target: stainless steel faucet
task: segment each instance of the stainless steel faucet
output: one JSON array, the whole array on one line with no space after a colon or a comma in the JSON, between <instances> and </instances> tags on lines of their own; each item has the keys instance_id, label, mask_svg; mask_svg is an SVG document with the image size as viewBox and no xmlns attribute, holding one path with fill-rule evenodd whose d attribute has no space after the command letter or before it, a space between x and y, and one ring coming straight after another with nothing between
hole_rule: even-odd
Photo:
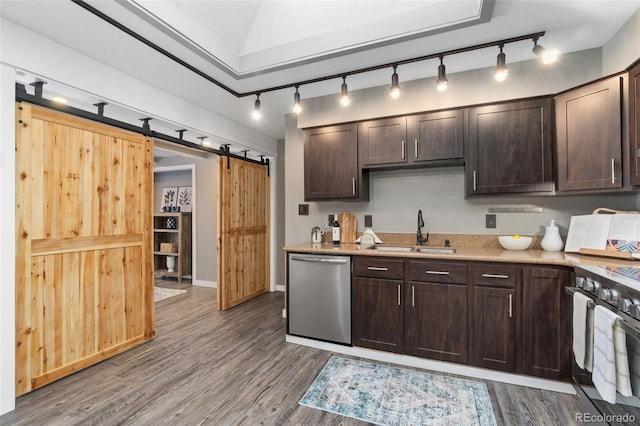
<instances>
[{"instance_id":1,"label":"stainless steel faucet","mask_svg":"<svg viewBox=\"0 0 640 426\"><path fill-rule=\"evenodd\" d=\"M419 210L418 213L418 220L417 235L416 237L417 241L417 245L422 245L423 243L427 243L429 237L429 233L426 233L426 237L422 236L421 228L425 226L421 210Z\"/></svg>"}]
</instances>

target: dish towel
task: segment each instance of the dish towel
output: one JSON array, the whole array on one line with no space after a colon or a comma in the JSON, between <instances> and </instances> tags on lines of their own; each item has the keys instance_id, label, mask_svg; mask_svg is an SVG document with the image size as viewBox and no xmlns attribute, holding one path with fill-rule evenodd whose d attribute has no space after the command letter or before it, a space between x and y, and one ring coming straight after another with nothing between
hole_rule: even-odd
<instances>
[{"instance_id":1,"label":"dish towel","mask_svg":"<svg viewBox=\"0 0 640 426\"><path fill-rule=\"evenodd\" d=\"M616 322L621 317L601 306L595 306L594 311L594 347L592 380L596 388L604 400L610 403L616 403L616 390L625 396L631 396L631 391L625 332Z\"/></svg>"},{"instance_id":2,"label":"dish towel","mask_svg":"<svg viewBox=\"0 0 640 426\"><path fill-rule=\"evenodd\" d=\"M573 351L577 365L582 369L587 369L591 372L592 366L593 340L593 318L592 311L588 309L588 305L590 298L576 291L573 296Z\"/></svg>"}]
</instances>

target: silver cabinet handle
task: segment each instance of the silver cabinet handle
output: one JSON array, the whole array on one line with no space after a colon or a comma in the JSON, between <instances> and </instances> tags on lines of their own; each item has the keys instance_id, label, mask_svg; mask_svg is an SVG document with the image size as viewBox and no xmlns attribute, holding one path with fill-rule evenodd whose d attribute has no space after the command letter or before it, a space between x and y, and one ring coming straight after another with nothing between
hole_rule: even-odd
<instances>
[{"instance_id":1,"label":"silver cabinet handle","mask_svg":"<svg viewBox=\"0 0 640 426\"><path fill-rule=\"evenodd\" d=\"M615 162L613 157L611 160L611 183L615 183Z\"/></svg>"},{"instance_id":2,"label":"silver cabinet handle","mask_svg":"<svg viewBox=\"0 0 640 426\"><path fill-rule=\"evenodd\" d=\"M354 176L352 179L352 195L356 195L356 180Z\"/></svg>"},{"instance_id":3,"label":"silver cabinet handle","mask_svg":"<svg viewBox=\"0 0 640 426\"><path fill-rule=\"evenodd\" d=\"M473 190L476 191L477 189L477 185L476 172L474 169L473 174Z\"/></svg>"},{"instance_id":4,"label":"silver cabinet handle","mask_svg":"<svg viewBox=\"0 0 640 426\"><path fill-rule=\"evenodd\" d=\"M401 286L399 283L397 286L398 305L399 307L401 304Z\"/></svg>"},{"instance_id":5,"label":"silver cabinet handle","mask_svg":"<svg viewBox=\"0 0 640 426\"><path fill-rule=\"evenodd\" d=\"M415 287L416 286L412 285L412 307L415 307Z\"/></svg>"},{"instance_id":6,"label":"silver cabinet handle","mask_svg":"<svg viewBox=\"0 0 640 426\"><path fill-rule=\"evenodd\" d=\"M512 296L513 296L510 292L509 297L509 317L511 318L513 317L512 312L513 302L512 304L513 299Z\"/></svg>"},{"instance_id":7,"label":"silver cabinet handle","mask_svg":"<svg viewBox=\"0 0 640 426\"><path fill-rule=\"evenodd\" d=\"M418 157L418 138L414 139L414 158L417 159Z\"/></svg>"},{"instance_id":8,"label":"silver cabinet handle","mask_svg":"<svg viewBox=\"0 0 640 426\"><path fill-rule=\"evenodd\" d=\"M508 279L509 277L508 275L496 274L482 274L482 277L487 278L495 278L504 279Z\"/></svg>"},{"instance_id":9,"label":"silver cabinet handle","mask_svg":"<svg viewBox=\"0 0 640 426\"><path fill-rule=\"evenodd\" d=\"M376 267L371 266L367 267L368 270L377 271L388 271L388 268L384 267Z\"/></svg>"},{"instance_id":10,"label":"silver cabinet handle","mask_svg":"<svg viewBox=\"0 0 640 426\"><path fill-rule=\"evenodd\" d=\"M405 140L402 140L401 143L401 151L402 159L404 160L405 158L406 144Z\"/></svg>"},{"instance_id":11,"label":"silver cabinet handle","mask_svg":"<svg viewBox=\"0 0 640 426\"><path fill-rule=\"evenodd\" d=\"M440 271L426 270L425 272L426 274L437 275L448 275L451 273L447 271Z\"/></svg>"}]
</instances>

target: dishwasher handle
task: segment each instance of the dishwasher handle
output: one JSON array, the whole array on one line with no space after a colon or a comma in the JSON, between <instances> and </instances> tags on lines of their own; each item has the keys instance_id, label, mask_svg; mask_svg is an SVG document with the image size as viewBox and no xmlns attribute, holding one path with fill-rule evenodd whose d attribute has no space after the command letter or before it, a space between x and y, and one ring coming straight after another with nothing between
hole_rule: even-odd
<instances>
[{"instance_id":1,"label":"dishwasher handle","mask_svg":"<svg viewBox=\"0 0 640 426\"><path fill-rule=\"evenodd\" d=\"M295 256L291 255L289 259L293 260L309 262L317 263L340 264L348 264L348 259L331 258L321 257L309 257Z\"/></svg>"}]
</instances>

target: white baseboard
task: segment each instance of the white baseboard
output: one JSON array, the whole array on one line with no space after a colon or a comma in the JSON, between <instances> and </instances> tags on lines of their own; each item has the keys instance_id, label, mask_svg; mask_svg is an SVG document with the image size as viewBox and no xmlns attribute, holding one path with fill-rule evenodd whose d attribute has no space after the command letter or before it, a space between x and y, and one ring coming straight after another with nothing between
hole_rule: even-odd
<instances>
[{"instance_id":1,"label":"white baseboard","mask_svg":"<svg viewBox=\"0 0 640 426\"><path fill-rule=\"evenodd\" d=\"M278 291L284 292L285 290L285 285L276 285L275 290Z\"/></svg>"},{"instance_id":2,"label":"white baseboard","mask_svg":"<svg viewBox=\"0 0 640 426\"><path fill-rule=\"evenodd\" d=\"M286 335L286 342L292 343L347 355L406 366L488 380L570 394L577 394L572 384L552 380L501 372L482 368L416 357L357 347L346 346L289 335Z\"/></svg>"},{"instance_id":3,"label":"white baseboard","mask_svg":"<svg viewBox=\"0 0 640 426\"><path fill-rule=\"evenodd\" d=\"M213 288L217 288L217 282L215 281L210 281L198 280L194 282L193 281L192 285L206 287Z\"/></svg>"}]
</instances>

